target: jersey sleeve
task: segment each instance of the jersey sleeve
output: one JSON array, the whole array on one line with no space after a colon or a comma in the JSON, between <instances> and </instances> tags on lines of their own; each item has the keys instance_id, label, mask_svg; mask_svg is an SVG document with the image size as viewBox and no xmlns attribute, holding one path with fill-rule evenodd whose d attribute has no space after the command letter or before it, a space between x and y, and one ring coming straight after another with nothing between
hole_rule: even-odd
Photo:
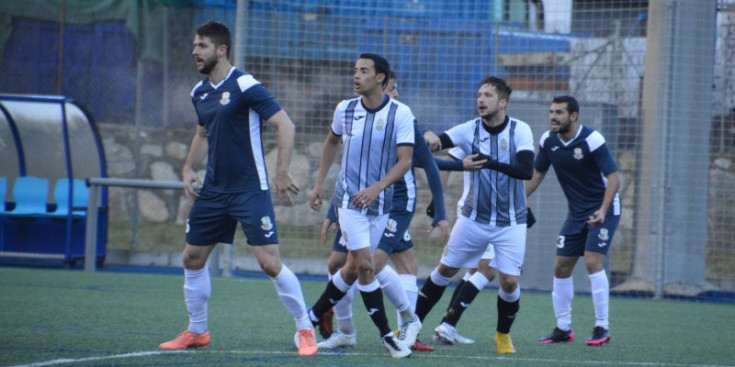
<instances>
[{"instance_id":1,"label":"jersey sleeve","mask_svg":"<svg viewBox=\"0 0 735 367\"><path fill-rule=\"evenodd\" d=\"M534 151L532 130L528 124L521 122L519 122L516 129L515 140L516 152L520 152L526 150L533 152Z\"/></svg>"},{"instance_id":2,"label":"jersey sleeve","mask_svg":"<svg viewBox=\"0 0 735 367\"><path fill-rule=\"evenodd\" d=\"M534 166L535 169L540 172L544 172L548 171L551 163L547 154L545 147L546 140L549 138L549 133L548 131L543 134L539 140L539 149L535 159Z\"/></svg>"},{"instance_id":3,"label":"jersey sleeve","mask_svg":"<svg viewBox=\"0 0 735 367\"><path fill-rule=\"evenodd\" d=\"M344 108L341 106L346 102L342 101L335 109L333 116L333 119L331 125L331 131L334 135L338 136L342 136L344 132L344 123L343 125L344 117Z\"/></svg>"},{"instance_id":4,"label":"jersey sleeve","mask_svg":"<svg viewBox=\"0 0 735 367\"><path fill-rule=\"evenodd\" d=\"M269 119L278 112L283 109L273 96L271 96L264 86L251 75L242 75L237 80L240 89L243 94L244 102L248 105L264 120L268 120Z\"/></svg>"},{"instance_id":5,"label":"jersey sleeve","mask_svg":"<svg viewBox=\"0 0 735 367\"><path fill-rule=\"evenodd\" d=\"M401 146L408 145L413 146L415 145L414 132L414 124L415 118L410 110L406 106L406 110L398 110L396 118L396 142L397 146Z\"/></svg>"},{"instance_id":6,"label":"jersey sleeve","mask_svg":"<svg viewBox=\"0 0 735 367\"><path fill-rule=\"evenodd\" d=\"M586 141L595 161L603 175L607 176L612 173L616 172L618 169L615 161L607 145L603 136L599 132L595 131L587 137Z\"/></svg>"},{"instance_id":7,"label":"jersey sleeve","mask_svg":"<svg viewBox=\"0 0 735 367\"><path fill-rule=\"evenodd\" d=\"M472 120L453 127L448 130L444 132L451 140L455 148L459 148L460 150L464 152L465 156L469 155L472 151L472 142L474 138L474 133L475 125L474 120ZM459 158L461 159L465 157Z\"/></svg>"}]
</instances>

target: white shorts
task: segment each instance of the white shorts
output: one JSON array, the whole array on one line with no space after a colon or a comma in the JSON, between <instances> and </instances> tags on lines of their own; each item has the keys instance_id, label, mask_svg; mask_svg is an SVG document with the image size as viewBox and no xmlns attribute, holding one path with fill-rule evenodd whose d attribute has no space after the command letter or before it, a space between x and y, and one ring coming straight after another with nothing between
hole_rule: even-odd
<instances>
[{"instance_id":1,"label":"white shorts","mask_svg":"<svg viewBox=\"0 0 735 367\"><path fill-rule=\"evenodd\" d=\"M502 227L476 222L464 216L459 216L453 228L447 245L440 261L446 266L454 268L471 267L476 267L479 260L488 255L488 251L493 248L495 255L490 265L503 273L516 276L520 275L524 259L526 242L526 224L521 224Z\"/></svg>"},{"instance_id":2,"label":"white shorts","mask_svg":"<svg viewBox=\"0 0 735 367\"><path fill-rule=\"evenodd\" d=\"M355 210L340 208L338 211L338 219L342 236L342 240L349 252L368 247L371 249L371 254L375 251L380 241L388 220L390 214L378 215L380 216L367 215Z\"/></svg>"}]
</instances>

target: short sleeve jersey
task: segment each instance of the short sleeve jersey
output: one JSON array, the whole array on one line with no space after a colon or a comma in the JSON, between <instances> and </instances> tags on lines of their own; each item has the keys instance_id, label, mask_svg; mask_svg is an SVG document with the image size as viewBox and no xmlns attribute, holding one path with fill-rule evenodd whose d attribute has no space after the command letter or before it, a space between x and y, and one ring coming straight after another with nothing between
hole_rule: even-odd
<instances>
[{"instance_id":1,"label":"short sleeve jersey","mask_svg":"<svg viewBox=\"0 0 735 367\"><path fill-rule=\"evenodd\" d=\"M352 197L358 192L374 184L386 176L397 161L397 146L414 146L414 116L409 107L386 96L380 106L374 109L365 108L360 97L340 102L335 110L331 127L332 133L342 138L344 146L341 171L335 190L335 206L357 210L351 203ZM377 199L373 201L367 210L367 215L381 215L389 213L393 203L393 184L380 193Z\"/></svg>"},{"instance_id":2,"label":"short sleeve jersey","mask_svg":"<svg viewBox=\"0 0 735 367\"><path fill-rule=\"evenodd\" d=\"M220 193L234 193L269 189L262 142L262 123L274 115L282 109L278 102L271 96L263 85L252 76L233 67L226 78L215 86L206 78L198 83L190 93L198 118L198 124L207 129L208 157L204 186L209 190Z\"/></svg>"},{"instance_id":3,"label":"short sleeve jersey","mask_svg":"<svg viewBox=\"0 0 735 367\"><path fill-rule=\"evenodd\" d=\"M482 169L471 173L469 192L462 208L462 215L474 221L503 227L513 225L526 223L526 202L524 182L492 169ZM516 163L516 153L526 150L533 152L533 139L531 130L528 124L520 120L506 116L506 127L496 135L489 132L484 126L481 118L477 118L458 125L446 131L454 146L459 148L467 155L479 153L486 154L501 163L510 164Z\"/></svg>"},{"instance_id":4,"label":"short sleeve jersey","mask_svg":"<svg viewBox=\"0 0 735 367\"><path fill-rule=\"evenodd\" d=\"M577 135L569 142L562 141L557 134L550 131L544 132L539 141L539 151L534 164L535 168L541 172L546 172L552 165L568 202L569 215L576 220L585 220L595 211L599 209L603 201L607 183L606 176L617 171L617 166L602 134L592 128L581 125L578 130ZM619 215L621 210L619 195L616 194L610 209L612 214Z\"/></svg>"}]
</instances>

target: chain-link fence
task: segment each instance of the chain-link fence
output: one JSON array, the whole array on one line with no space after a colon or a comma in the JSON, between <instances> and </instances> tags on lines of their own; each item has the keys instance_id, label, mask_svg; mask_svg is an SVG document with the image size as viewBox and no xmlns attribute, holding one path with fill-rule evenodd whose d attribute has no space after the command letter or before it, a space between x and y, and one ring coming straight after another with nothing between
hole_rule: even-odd
<instances>
[{"instance_id":1,"label":"chain-link fence","mask_svg":"<svg viewBox=\"0 0 735 367\"><path fill-rule=\"evenodd\" d=\"M225 21L234 33L234 63L253 74L281 102L298 128L291 173L302 189L294 207L277 206L277 219L284 257L325 259L328 249L319 245L318 234L324 214L311 211L305 201L318 167L320 150L337 102L352 96L352 73L354 62L361 51L385 54L398 76L400 99L411 107L422 126L439 132L475 116L476 83L489 74L505 78L513 89L508 113L531 124L536 142L548 126L548 109L552 96L571 93L581 101L580 123L600 129L616 157L622 178L623 217L613 242L608 264L613 290L620 293L721 299L735 292L735 164L735 79L732 63L735 46L735 2L683 0L550 1L502 0L486 1L415 0L285 1L199 0L194 7L150 0L132 31L130 19L109 19L101 6L87 24L11 17L12 30L5 45L3 65L12 75L0 84L3 93L63 93L88 105L102 128L110 177L177 180L196 124L188 93L201 76L194 73L190 53L194 27L210 18ZM189 205L179 192L110 189L109 248L137 252L177 252L183 246L183 225ZM550 290L556 237L566 212L566 202L552 171L530 201L539 221L529 232L523 282L526 287ZM421 170L418 213L410 228L424 273L437 263L442 248L437 233L424 236L430 222L422 213L431 197ZM453 206L462 190L461 175L454 174L445 189L448 212L453 220ZM36 60L18 46L29 29L43 36L29 44L38 49ZM270 168L275 160L275 135L269 129L264 136ZM22 69L30 62L43 64L43 80ZM248 247L238 234L234 254L247 256ZM578 289L588 288L584 267L578 264ZM99 41L102 48L92 49L73 40ZM73 1L66 0L65 16L76 10ZM336 166L330 174L330 185L336 177Z\"/></svg>"}]
</instances>

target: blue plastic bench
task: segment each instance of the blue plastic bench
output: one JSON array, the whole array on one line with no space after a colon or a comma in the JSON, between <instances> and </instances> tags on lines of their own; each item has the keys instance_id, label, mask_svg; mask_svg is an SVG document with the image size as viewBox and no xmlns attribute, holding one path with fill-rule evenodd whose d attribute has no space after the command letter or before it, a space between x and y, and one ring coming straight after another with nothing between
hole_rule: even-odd
<instances>
[{"instance_id":1,"label":"blue plastic bench","mask_svg":"<svg viewBox=\"0 0 735 367\"><path fill-rule=\"evenodd\" d=\"M69 181L67 177L57 180L54 191L54 199L57 205L55 210L47 215L53 217L65 217L68 215L69 207ZM88 189L85 182L79 179L73 179L73 197L71 201L73 210L72 212L72 216L77 217L84 217L86 214L86 210L88 195Z\"/></svg>"},{"instance_id":2,"label":"blue plastic bench","mask_svg":"<svg viewBox=\"0 0 735 367\"><path fill-rule=\"evenodd\" d=\"M48 193L48 179L31 176L23 176L16 178L13 187L13 199L15 203L15 209L4 213L9 216L28 217L39 216L45 216L47 213L46 208L46 204Z\"/></svg>"}]
</instances>

